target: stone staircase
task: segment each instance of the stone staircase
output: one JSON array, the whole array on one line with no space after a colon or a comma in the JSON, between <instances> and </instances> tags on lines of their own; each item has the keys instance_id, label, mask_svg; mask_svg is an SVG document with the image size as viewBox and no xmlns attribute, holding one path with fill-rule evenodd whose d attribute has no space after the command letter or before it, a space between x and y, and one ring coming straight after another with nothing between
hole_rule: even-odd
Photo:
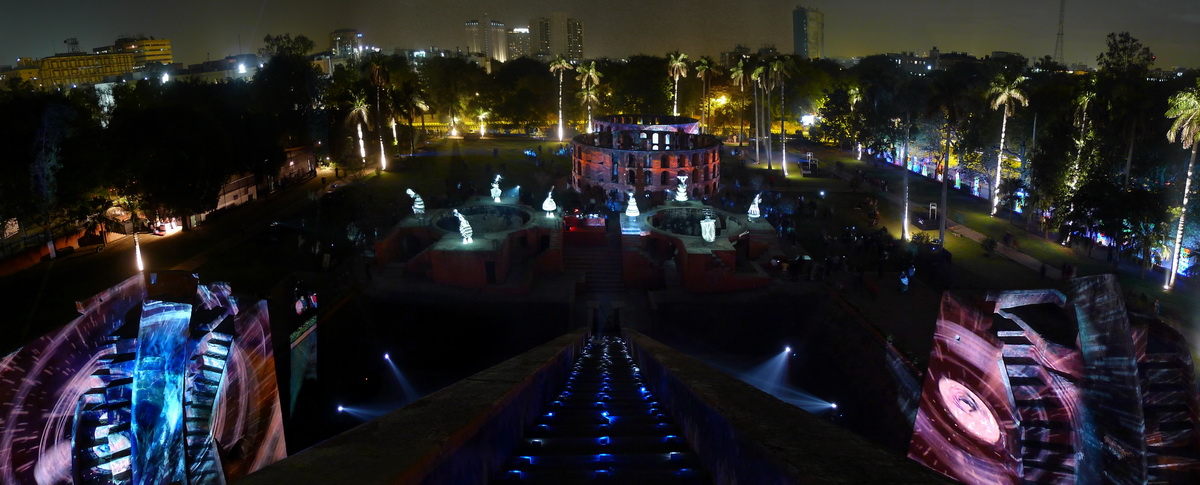
<instances>
[{"instance_id":1,"label":"stone staircase","mask_svg":"<svg viewBox=\"0 0 1200 485\"><path fill-rule=\"evenodd\" d=\"M584 273L587 293L623 293L625 289L620 235L619 227L617 231L611 229L606 232L606 245L597 247L577 246L566 246L563 253L564 261L564 269L568 272ZM553 238L551 242L552 248L555 243ZM561 234L559 236L561 245Z\"/></svg>"},{"instance_id":2,"label":"stone staircase","mask_svg":"<svg viewBox=\"0 0 1200 485\"><path fill-rule=\"evenodd\" d=\"M1035 347L1023 331L1000 331L997 336L1005 343L1002 356L1020 423L1023 479L1029 483L1075 483L1077 454L1072 442L1075 438L1074 427L1066 412L1066 405L1052 387L1053 378L1034 357Z\"/></svg>"},{"instance_id":3,"label":"stone staircase","mask_svg":"<svg viewBox=\"0 0 1200 485\"><path fill-rule=\"evenodd\" d=\"M696 456L683 439L679 428L647 389L623 339L616 337L594 337L583 350L561 391L543 410L541 415L526 432L511 458L492 482L505 484L624 483L683 484L712 483L712 476L701 468Z\"/></svg>"}]
</instances>

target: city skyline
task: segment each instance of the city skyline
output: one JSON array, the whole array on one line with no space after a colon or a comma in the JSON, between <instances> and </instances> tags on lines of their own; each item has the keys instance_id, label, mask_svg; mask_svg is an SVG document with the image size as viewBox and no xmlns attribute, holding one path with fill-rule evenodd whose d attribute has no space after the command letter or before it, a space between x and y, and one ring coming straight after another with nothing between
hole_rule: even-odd
<instances>
[{"instance_id":1,"label":"city skyline","mask_svg":"<svg viewBox=\"0 0 1200 485\"><path fill-rule=\"evenodd\" d=\"M135 0L118 9L85 2L30 3L7 6L8 18L23 20L5 29L0 45L0 64L14 64L18 57L40 58L67 51L63 40L75 36L88 51L129 33L172 39L176 61L187 64L258 50L265 34L303 34L317 41L318 49L330 31L348 27L363 31L367 42L390 52L393 48L418 49L434 46L448 50L468 50L461 26L465 21L487 15L512 27L523 27L536 18L560 11L588 23L587 58L622 57L637 54L661 55L674 49L696 56L717 55L739 43L753 48L770 43L783 52L791 51L791 12L798 2L769 0L735 9L715 0L678 1L638 2L599 4L537 0L510 6L474 0L452 0L440 3L438 9L416 9L413 5L379 0L357 0L335 8L313 0L297 0L286 4L264 1L252 5L224 0L164 10L155 2ZM849 57L900 51L924 52L935 46L944 51L963 51L982 57L993 51L1017 52L1032 58L1053 54L1058 18L1058 2L1018 1L1001 3L967 1L945 6L931 0L897 3L869 0L853 6L800 2L825 14L826 56ZM1200 67L1200 51L1191 47L1187 34L1200 26L1200 12L1188 12L1184 0L1165 0L1138 5L1112 0L1103 0L1084 6L1067 2L1065 28L1065 62L1094 65L1108 32L1128 31L1158 56L1157 67Z\"/></svg>"}]
</instances>

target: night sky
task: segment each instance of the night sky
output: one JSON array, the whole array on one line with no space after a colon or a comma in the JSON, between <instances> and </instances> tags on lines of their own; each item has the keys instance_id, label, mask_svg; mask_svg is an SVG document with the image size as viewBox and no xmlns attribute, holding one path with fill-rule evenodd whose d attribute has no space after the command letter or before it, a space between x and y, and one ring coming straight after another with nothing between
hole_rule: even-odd
<instances>
[{"instance_id":1,"label":"night sky","mask_svg":"<svg viewBox=\"0 0 1200 485\"><path fill-rule=\"evenodd\" d=\"M255 52L265 34L289 32L313 37L319 49L328 47L327 33L345 26L363 31L368 42L386 48L466 48L463 22L486 13L510 26L527 26L530 19L560 10L585 22L585 55L619 57L639 53L659 55L678 49L690 55L716 55L740 43L756 48L763 44L775 44L781 52L791 53L791 11L798 2L777 0L640 0L577 1L522 0L502 1L456 0L409 1L385 0L123 0L100 2L93 0L0 0L0 64L13 64L17 57L43 57L67 50L63 40L75 36L84 50L110 44L120 34L139 34L172 39L176 62L187 64L240 52ZM826 55L833 58L902 51L924 52L935 46L944 51L963 51L982 56L996 50L1020 52L1031 58L1053 53L1057 28L1058 1L1050 0L879 0L824 1L805 4L825 12ZM1094 66L1108 32L1128 30L1159 57L1156 67L1200 67L1200 6L1193 0L1092 0L1067 3L1065 34L1065 60Z\"/></svg>"}]
</instances>

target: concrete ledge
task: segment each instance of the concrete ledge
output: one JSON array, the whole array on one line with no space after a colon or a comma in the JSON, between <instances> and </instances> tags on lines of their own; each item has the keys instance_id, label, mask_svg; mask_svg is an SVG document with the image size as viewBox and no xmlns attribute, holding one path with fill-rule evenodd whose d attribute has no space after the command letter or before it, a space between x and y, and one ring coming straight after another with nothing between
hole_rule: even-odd
<instances>
[{"instance_id":1,"label":"concrete ledge","mask_svg":"<svg viewBox=\"0 0 1200 485\"><path fill-rule=\"evenodd\" d=\"M862 437L784 402L633 330L624 329L634 356L647 383L680 425L687 439L718 483L757 484L802 483L953 483L944 477L902 456L891 454Z\"/></svg>"},{"instance_id":2,"label":"concrete ledge","mask_svg":"<svg viewBox=\"0 0 1200 485\"><path fill-rule=\"evenodd\" d=\"M347 483L368 484L391 483L485 483L501 467L547 400L563 382L585 342L587 329L578 329L414 402L381 418L368 422L234 482L249 485L262 484Z\"/></svg>"}]
</instances>

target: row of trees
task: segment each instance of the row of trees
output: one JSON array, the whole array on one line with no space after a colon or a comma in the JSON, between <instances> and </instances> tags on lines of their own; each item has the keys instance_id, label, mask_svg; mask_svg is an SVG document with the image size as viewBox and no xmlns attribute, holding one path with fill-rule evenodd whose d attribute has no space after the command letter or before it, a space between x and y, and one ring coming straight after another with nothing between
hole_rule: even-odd
<instances>
[{"instance_id":1,"label":"row of trees","mask_svg":"<svg viewBox=\"0 0 1200 485\"><path fill-rule=\"evenodd\" d=\"M0 220L17 219L23 227L40 226L47 229L64 224L100 225L113 202L152 218L180 217L187 224L187 216L215 209L220 189L233 174L252 173L264 178L276 176L285 159L284 148L308 144L322 136L321 112L314 103L321 89L319 77L303 53L311 49L311 41L283 36L267 38L271 57L252 82L206 83L162 82L157 78L116 84L107 89L83 88L45 93L17 80L0 89L0 143L7 148L0 162Z\"/></svg>"},{"instance_id":2,"label":"row of trees","mask_svg":"<svg viewBox=\"0 0 1200 485\"><path fill-rule=\"evenodd\" d=\"M314 43L304 37L268 36L261 54L267 60L252 82L205 85L143 81L114 88L115 108L105 110L91 89L41 94L15 85L0 93L0 134L20 156L4 158L4 191L0 195L0 216L38 222L87 214L98 198L120 196L136 205L176 216L211 209L216 188L232 173L251 171L267 177L282 161L282 147L319 142L334 163L386 163L392 154L414 152L428 122L452 130L488 123L522 131L547 129L557 124L560 138L568 124L581 128L596 113L677 113L700 118L705 131L742 139L753 133L757 155L774 168L773 132L783 134L807 114L818 119L806 134L812 139L848 148L859 144L873 151L931 159L942 173L963 169L989 180L994 211L1021 188L1047 231L1054 228L1067 235L1106 233L1147 262L1167 241L1167 226L1184 219L1159 209L1181 199L1180 188L1188 183L1181 148L1162 135L1171 130L1189 147L1192 132L1171 123L1188 117L1172 96L1195 83L1195 72L1164 78L1149 77L1154 55L1131 35L1111 34L1096 73L1073 74L1044 57L1029 70L1021 57L958 63L913 75L892 56L869 56L848 70L828 60L751 56L724 70L706 56L690 63L685 53L597 60L575 65L559 60L548 64L525 58L499 64L490 74L464 58L434 57L415 65L403 57L369 53L323 77L306 58ZM1184 226L1185 246L1195 246L1193 225ZM1181 113L1167 116L1169 105Z\"/></svg>"},{"instance_id":3,"label":"row of trees","mask_svg":"<svg viewBox=\"0 0 1200 485\"><path fill-rule=\"evenodd\" d=\"M1022 62L959 63L921 77L908 74L889 57L869 57L837 78L820 109L822 120L811 134L818 139L843 146L858 143L899 156L905 142L910 142L914 157L927 157L937 163L939 173L958 168L991 181L993 214L1019 190L1028 194L1025 201L1045 230L1057 230L1066 238L1076 234L1091 238L1102 233L1116 244L1115 259L1129 254L1141 259L1145 269L1157 257L1170 267L1182 254L1170 248L1197 247L1200 226L1186 223L1191 168L1183 149L1194 146L1196 116L1190 100L1196 96L1196 72L1162 74L1151 70L1155 56L1128 33L1109 34L1106 51L1098 57L1099 70L1091 73L1069 73L1046 57L1027 70Z\"/></svg>"}]
</instances>

